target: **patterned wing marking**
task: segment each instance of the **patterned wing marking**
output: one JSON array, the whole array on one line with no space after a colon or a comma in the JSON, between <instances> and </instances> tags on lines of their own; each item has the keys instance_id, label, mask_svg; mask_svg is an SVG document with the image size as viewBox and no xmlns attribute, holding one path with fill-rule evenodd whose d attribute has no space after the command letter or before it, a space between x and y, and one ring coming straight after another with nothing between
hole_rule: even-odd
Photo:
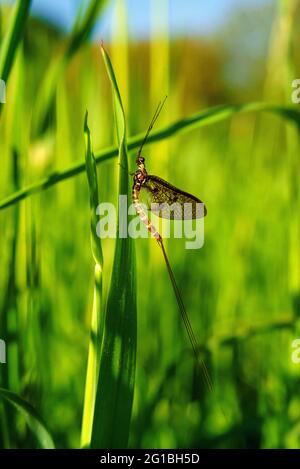
<instances>
[{"instance_id":1,"label":"patterned wing marking","mask_svg":"<svg viewBox=\"0 0 300 469\"><path fill-rule=\"evenodd\" d=\"M187 220L204 217L207 212L205 205L201 200L190 194L179 189L160 178L152 175L148 175L146 181L142 186L142 193L146 191L146 203L149 209L162 218Z\"/></svg>"}]
</instances>

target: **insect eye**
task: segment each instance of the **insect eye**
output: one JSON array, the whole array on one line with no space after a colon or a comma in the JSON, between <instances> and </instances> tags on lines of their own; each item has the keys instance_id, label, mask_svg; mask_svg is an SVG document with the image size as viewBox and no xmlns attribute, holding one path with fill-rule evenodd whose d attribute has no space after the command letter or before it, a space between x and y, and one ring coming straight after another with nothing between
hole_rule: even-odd
<instances>
[{"instance_id":1,"label":"insect eye","mask_svg":"<svg viewBox=\"0 0 300 469\"><path fill-rule=\"evenodd\" d=\"M140 165L142 162L143 164L145 160L144 157L139 157L139 161Z\"/></svg>"}]
</instances>

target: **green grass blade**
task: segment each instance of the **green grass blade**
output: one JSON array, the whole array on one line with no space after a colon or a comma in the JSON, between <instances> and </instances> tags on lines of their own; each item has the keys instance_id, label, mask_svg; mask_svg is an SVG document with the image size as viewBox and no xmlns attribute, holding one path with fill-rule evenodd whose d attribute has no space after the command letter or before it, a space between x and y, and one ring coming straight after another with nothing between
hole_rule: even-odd
<instances>
[{"instance_id":1,"label":"green grass blade","mask_svg":"<svg viewBox=\"0 0 300 469\"><path fill-rule=\"evenodd\" d=\"M26 23L30 8L31 0L18 0L15 5L9 29L5 37L2 45L0 51L0 79L4 80L4 82L7 82L13 65L16 51L23 34L24 28ZM3 107L2 103L0 106L0 114Z\"/></svg>"},{"instance_id":2,"label":"green grass blade","mask_svg":"<svg viewBox=\"0 0 300 469\"><path fill-rule=\"evenodd\" d=\"M84 447L89 446L90 442L96 393L97 380L99 371L100 354L104 320L102 306L102 282L103 260L101 241L96 232L97 220L96 210L99 204L99 196L96 164L92 150L91 137L86 114L84 128L85 139L86 143L86 167L90 196L91 222L91 246L95 264L94 297L93 304L88 361L85 391L81 440L81 445Z\"/></svg>"},{"instance_id":3,"label":"green grass blade","mask_svg":"<svg viewBox=\"0 0 300 469\"><path fill-rule=\"evenodd\" d=\"M134 388L136 353L136 329L137 325L135 256L133 242L130 237L122 238L117 236L111 281L108 296L99 375L91 443L91 448L107 448L126 447L128 442ZM102 52L108 75L112 85L118 138L119 142L119 195L128 195L129 191L127 151L126 142L126 128L124 112L115 76L109 57L102 47ZM120 224L125 214L119 207Z\"/></svg>"},{"instance_id":4,"label":"green grass blade","mask_svg":"<svg viewBox=\"0 0 300 469\"><path fill-rule=\"evenodd\" d=\"M107 0L90 0L90 1L81 19L82 8L80 8L68 42L63 51L51 64L39 91L36 108L33 117L32 127L34 136L36 137L43 133L47 127L48 123L48 114L54 103L54 99L59 78L64 72L70 61L73 57L85 43L90 36L97 19L107 2Z\"/></svg>"},{"instance_id":5,"label":"green grass blade","mask_svg":"<svg viewBox=\"0 0 300 469\"><path fill-rule=\"evenodd\" d=\"M71 34L66 52L66 57L72 57L78 50L89 38L98 16L104 8L108 0L91 0L87 7L85 12L83 18L77 17L76 21L74 25L73 30Z\"/></svg>"},{"instance_id":6,"label":"green grass blade","mask_svg":"<svg viewBox=\"0 0 300 469\"><path fill-rule=\"evenodd\" d=\"M26 401L16 394L6 389L0 388L0 397L15 407L25 418L29 427L34 435L35 435L41 447L45 449L54 449L54 443L50 434L46 428L41 418L33 407Z\"/></svg>"},{"instance_id":7,"label":"green grass blade","mask_svg":"<svg viewBox=\"0 0 300 469\"><path fill-rule=\"evenodd\" d=\"M173 136L177 134L213 124L229 118L239 113L256 112L267 112L278 115L282 118L292 122L300 128L300 112L292 106L280 106L264 103L252 103L243 105L222 105L203 110L193 115L175 122L159 130L155 131L150 135L146 144L157 142ZM34 194L38 193L63 181L73 177L85 171L85 162L79 162L63 170L55 172L31 185L24 188L3 199L0 203L0 210L4 209ZM110 147L98 152L95 156L96 163L99 164L117 156L119 150L115 147ZM138 149L144 138L144 132L129 139L127 147L129 151Z\"/></svg>"},{"instance_id":8,"label":"green grass blade","mask_svg":"<svg viewBox=\"0 0 300 469\"><path fill-rule=\"evenodd\" d=\"M97 236L96 229L98 220L97 218L96 211L99 204L99 196L96 164L94 156L92 149L91 137L87 119L88 119L87 112L85 118L84 130L86 142L86 168L89 187L90 195L91 223L91 237L92 253L96 264L98 264L101 268L103 265L103 256L100 238Z\"/></svg>"},{"instance_id":9,"label":"green grass blade","mask_svg":"<svg viewBox=\"0 0 300 469\"><path fill-rule=\"evenodd\" d=\"M18 0L15 5L12 18L9 29L4 39L0 52L0 78L5 81L7 81L13 64L16 51L19 43L22 37L24 29L29 12L30 8L31 0Z\"/></svg>"}]
</instances>

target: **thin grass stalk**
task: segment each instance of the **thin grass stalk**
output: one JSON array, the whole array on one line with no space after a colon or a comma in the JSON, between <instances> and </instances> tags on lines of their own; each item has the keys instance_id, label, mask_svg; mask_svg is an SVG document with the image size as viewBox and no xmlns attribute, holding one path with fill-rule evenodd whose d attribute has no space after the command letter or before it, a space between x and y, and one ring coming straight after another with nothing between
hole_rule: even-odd
<instances>
[{"instance_id":1,"label":"thin grass stalk","mask_svg":"<svg viewBox=\"0 0 300 469\"><path fill-rule=\"evenodd\" d=\"M289 234L289 286L292 302L293 310L296 318L299 314L300 296L300 223L299 215L300 201L300 195L299 186L300 182L299 171L299 130L296 126L290 125L286 127L287 149L287 158L289 170L290 189L289 194L290 201L289 206L290 213ZM281 19L283 26L282 28L285 36L286 47L282 67L285 86L284 89L286 102L289 103L291 99L291 85L296 76L296 70L294 58L295 56L293 40L293 35L295 20L299 6L299 0L280 0L280 5Z\"/></svg>"},{"instance_id":2,"label":"thin grass stalk","mask_svg":"<svg viewBox=\"0 0 300 469\"><path fill-rule=\"evenodd\" d=\"M170 1L166 0L162 2L159 0L151 0L150 4L151 30L150 53L150 109L155 108L157 104L161 100L163 96L169 95L170 91L170 33L169 29L170 19ZM162 165L166 162L169 156L170 144L169 140L166 140L161 143L160 148L159 158L153 158L154 162L153 171L157 172L158 167L155 167L155 163ZM162 123L166 124L169 120L170 113L168 112L169 106L167 106L160 118Z\"/></svg>"},{"instance_id":3,"label":"thin grass stalk","mask_svg":"<svg viewBox=\"0 0 300 469\"><path fill-rule=\"evenodd\" d=\"M86 153L85 151L86 165L90 196L91 226L91 249L95 264L94 283L94 292L91 327L86 380L81 438L81 447L88 447L90 444L92 427L98 376L99 372L100 357L104 320L103 314L102 287L103 257L101 243L96 231L97 221L96 211L99 204L99 196L96 165L92 149L91 137L88 125L88 116L86 112L84 127Z\"/></svg>"},{"instance_id":4,"label":"thin grass stalk","mask_svg":"<svg viewBox=\"0 0 300 469\"><path fill-rule=\"evenodd\" d=\"M15 393L3 388L0 388L0 399L3 400L11 405L16 408L17 411L24 416L29 427L37 439L41 448L48 449L54 449L55 446L51 435L45 425L45 424L40 416L30 403L25 400Z\"/></svg>"},{"instance_id":5,"label":"thin grass stalk","mask_svg":"<svg viewBox=\"0 0 300 469\"><path fill-rule=\"evenodd\" d=\"M129 49L128 44L129 40L128 35L128 23L126 6L123 0L117 0L115 6L113 19L114 25L112 29L113 35L111 42L111 55L115 73L118 76L120 91L124 108L125 109L129 110L129 85L130 81L129 70ZM127 122L127 129L129 133L130 129Z\"/></svg>"},{"instance_id":6,"label":"thin grass stalk","mask_svg":"<svg viewBox=\"0 0 300 469\"><path fill-rule=\"evenodd\" d=\"M49 69L38 93L37 102L33 115L32 128L33 137L38 137L46 130L48 123L47 119L54 102L57 84L59 78L65 71L71 60L81 47L83 47L90 36L97 19L107 3L107 0L90 0L82 16L82 8L79 8L77 17L74 23L73 29L63 51L56 57L50 65Z\"/></svg>"},{"instance_id":7,"label":"thin grass stalk","mask_svg":"<svg viewBox=\"0 0 300 469\"><path fill-rule=\"evenodd\" d=\"M13 11L11 20L8 31L5 37L0 50L0 78L6 82L7 82L14 62L15 56L16 51L20 42L22 38L27 19L29 14L30 8L31 0L18 0L15 5ZM0 114L2 109L2 104L0 107Z\"/></svg>"},{"instance_id":8,"label":"thin grass stalk","mask_svg":"<svg viewBox=\"0 0 300 469\"><path fill-rule=\"evenodd\" d=\"M91 442L91 448L115 448L126 447L128 443L133 399L135 375L137 327L135 255L132 237L125 237L117 236L112 274L107 301L99 374ZM126 135L126 123L122 101L110 59L102 46L102 53L108 76L112 86L119 150L119 195L127 196L127 203L118 207L118 219L117 234L127 223L128 196L130 192L128 173L128 165Z\"/></svg>"}]
</instances>

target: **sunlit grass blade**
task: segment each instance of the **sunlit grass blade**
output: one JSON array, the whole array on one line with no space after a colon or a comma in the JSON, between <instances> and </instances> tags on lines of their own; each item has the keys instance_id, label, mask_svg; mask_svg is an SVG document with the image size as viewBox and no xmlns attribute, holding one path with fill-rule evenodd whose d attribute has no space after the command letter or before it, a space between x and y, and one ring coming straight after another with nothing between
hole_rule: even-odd
<instances>
[{"instance_id":1,"label":"sunlit grass blade","mask_svg":"<svg viewBox=\"0 0 300 469\"><path fill-rule=\"evenodd\" d=\"M37 439L41 447L47 449L54 449L54 443L52 438L41 418L33 407L26 401L16 394L6 389L0 388L0 397L12 405L24 416L29 427Z\"/></svg>"},{"instance_id":2,"label":"sunlit grass blade","mask_svg":"<svg viewBox=\"0 0 300 469\"><path fill-rule=\"evenodd\" d=\"M108 0L90 0L82 15L83 8L79 8L78 14L66 46L60 54L56 56L51 64L39 91L35 111L33 115L32 132L35 138L44 132L48 124L48 117L54 103L54 99L57 85L59 78L64 72L71 59L86 42L90 36L97 19L104 8Z\"/></svg>"},{"instance_id":3,"label":"sunlit grass blade","mask_svg":"<svg viewBox=\"0 0 300 469\"><path fill-rule=\"evenodd\" d=\"M129 109L130 84L129 53L129 42L128 21L126 3L122 0L117 0L114 5L113 18L112 34L110 52L112 61L114 65L114 71L119 81L118 85L122 98L123 105L125 109ZM127 131L130 131L129 124L127 121Z\"/></svg>"},{"instance_id":4,"label":"sunlit grass blade","mask_svg":"<svg viewBox=\"0 0 300 469\"><path fill-rule=\"evenodd\" d=\"M92 253L96 264L103 267L103 256L100 237L97 236L96 229L98 220L97 219L96 211L99 204L99 196L96 164L92 148L91 138L90 131L88 125L88 114L86 113L84 126L84 130L86 143L86 168L88 180L90 195L91 223L91 237Z\"/></svg>"},{"instance_id":5,"label":"sunlit grass blade","mask_svg":"<svg viewBox=\"0 0 300 469\"><path fill-rule=\"evenodd\" d=\"M287 106L280 106L264 103L252 103L244 105L224 105L210 108L188 117L177 121L159 130L155 131L150 135L146 144L157 142L175 135L182 132L186 132L203 126L210 125L231 117L239 113L247 112L264 111L279 115L280 117L292 122L298 127L300 127L300 112L293 107ZM57 184L63 181L73 177L85 171L85 162L80 162L74 164L64 170L54 172L42 179L14 193L0 201L0 210L4 209L16 203ZM97 165L118 156L118 147L110 147L96 153L95 160ZM129 139L127 147L129 151L138 149L144 138L144 132Z\"/></svg>"},{"instance_id":6,"label":"sunlit grass blade","mask_svg":"<svg viewBox=\"0 0 300 469\"><path fill-rule=\"evenodd\" d=\"M168 95L173 100L174 96L173 93L171 75L171 54L172 42L170 34L171 12L171 1L162 2L159 0L150 0L150 39L149 43L150 61L149 93L150 109L154 107L161 99L162 95ZM154 148L150 154L154 164L152 168L152 173L157 174L159 169L160 164L167 166L166 164L171 148L172 143L167 139L157 148ZM170 107L166 106L160 118L161 124L166 124L170 119L169 111ZM172 112L176 111L172 105Z\"/></svg>"},{"instance_id":7,"label":"sunlit grass blade","mask_svg":"<svg viewBox=\"0 0 300 469\"><path fill-rule=\"evenodd\" d=\"M104 8L108 1L109 0L91 0L86 8L82 18L81 17L81 9L79 9L78 15L74 24L73 31L72 31L68 42L68 46L65 53L65 57L70 57L74 55L78 50L89 38L94 26L97 19L99 15Z\"/></svg>"},{"instance_id":8,"label":"sunlit grass blade","mask_svg":"<svg viewBox=\"0 0 300 469\"><path fill-rule=\"evenodd\" d=\"M107 448L126 447L128 442L134 389L136 354L137 327L135 255L133 243L131 237L117 237L115 251L111 281L108 295L100 365L91 442L91 448ZM129 190L125 116L118 87L112 66L106 51L102 48L102 53L112 88L115 110L116 123L119 146L119 195L128 196ZM119 225L116 232L123 226L126 218L127 204L123 207L119 206Z\"/></svg>"},{"instance_id":9,"label":"sunlit grass blade","mask_svg":"<svg viewBox=\"0 0 300 469\"><path fill-rule=\"evenodd\" d=\"M95 262L94 293L92 315L89 350L86 381L81 439L81 446L85 447L90 444L92 426L99 366L101 345L104 320L102 307L103 303L102 298L102 284L103 258L101 241L96 232L97 220L96 211L99 203L99 199L97 173L92 147L90 131L88 125L88 116L86 112L84 127L84 131L86 144L86 168L88 180L90 196L91 224L91 245L93 257Z\"/></svg>"},{"instance_id":10,"label":"sunlit grass blade","mask_svg":"<svg viewBox=\"0 0 300 469\"><path fill-rule=\"evenodd\" d=\"M13 389L18 392L20 387L20 348L20 343L18 327L18 297L17 274L18 260L17 249L19 233L20 216L19 209L15 208L13 211L13 229L10 244L7 249L10 254L9 266L7 282L3 297L3 302L0 309L0 329L2 337L10 337L6 350L8 365L4 367L0 366L0 375L1 383L4 388ZM19 169L18 153L14 149L12 161L12 187L19 187ZM2 421L3 424L13 421L13 411L11 407L3 404ZM3 445L9 447L9 440L10 428L7 426L6 432L2 426L0 434L7 435L7 440Z\"/></svg>"},{"instance_id":11,"label":"sunlit grass blade","mask_svg":"<svg viewBox=\"0 0 300 469\"><path fill-rule=\"evenodd\" d=\"M281 0L280 3L282 32L281 33L284 37L281 39L285 42L288 53L283 56L280 64L276 64L284 71L284 78L283 83L292 83L297 74L296 70L295 57L292 52L293 50L293 32L296 26L297 20L297 12L299 9L299 2L296 0L291 1ZM299 241L300 225L299 216L292 216L289 221L289 286L295 317L298 315L298 310L300 294L300 266L299 262L300 254L300 245ZM299 164L299 130L290 126L286 128L287 150L286 158L289 163L289 177L290 181L289 206L291 213L299 213L300 201L300 196L299 189L300 185ZM286 102L290 101L290 91L288 87L284 87L286 94Z\"/></svg>"},{"instance_id":12,"label":"sunlit grass blade","mask_svg":"<svg viewBox=\"0 0 300 469\"><path fill-rule=\"evenodd\" d=\"M14 8L10 25L7 33L1 46L0 53L0 78L6 83L13 65L16 51L22 37L24 29L26 23L30 8L31 0L18 0ZM2 103L0 106L0 115L2 108Z\"/></svg>"}]
</instances>

